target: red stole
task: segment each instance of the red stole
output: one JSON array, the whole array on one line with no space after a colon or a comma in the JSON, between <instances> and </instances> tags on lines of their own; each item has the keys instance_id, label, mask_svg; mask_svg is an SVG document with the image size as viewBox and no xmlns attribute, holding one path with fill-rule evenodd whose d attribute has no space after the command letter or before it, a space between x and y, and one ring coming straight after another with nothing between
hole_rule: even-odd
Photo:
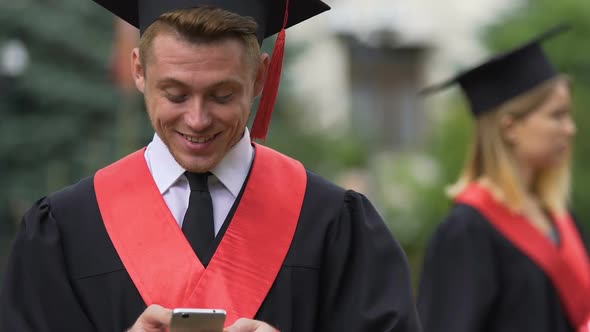
<instances>
[{"instance_id":1,"label":"red stole","mask_svg":"<svg viewBox=\"0 0 590 332\"><path fill-rule=\"evenodd\" d=\"M510 210L494 198L490 191L478 184L472 183L456 198L456 202L469 205L477 209L502 234L539 266L551 280L558 293L568 317L578 332L590 332L590 262L585 248L579 233L569 214L559 215L553 214L552 217L560 236L560 245L556 246L550 239L527 221L525 217Z\"/></svg>"},{"instance_id":2,"label":"red stole","mask_svg":"<svg viewBox=\"0 0 590 332\"><path fill-rule=\"evenodd\" d=\"M125 267L146 304L158 304L168 308L186 307L199 308L218 308L227 310L226 326L232 324L240 317L253 318L267 295L282 265L292 241L303 202L307 181L306 171L300 163L266 147L255 145L256 153L249 179L236 212L220 244L206 269L201 264L168 208L154 181L144 157L144 148L97 172L94 179L97 200L106 229Z\"/></svg>"}]
</instances>

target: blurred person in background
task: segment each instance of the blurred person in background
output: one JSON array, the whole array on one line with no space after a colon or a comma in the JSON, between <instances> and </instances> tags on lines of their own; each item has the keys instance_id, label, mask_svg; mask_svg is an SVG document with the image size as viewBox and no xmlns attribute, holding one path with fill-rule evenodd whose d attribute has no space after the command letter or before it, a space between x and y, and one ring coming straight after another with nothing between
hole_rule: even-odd
<instances>
[{"instance_id":1,"label":"blurred person in background","mask_svg":"<svg viewBox=\"0 0 590 332\"><path fill-rule=\"evenodd\" d=\"M300 331L419 332L419 326L406 256L371 203L360 193L342 189L304 168L299 162L251 141L251 137L265 139L278 88L286 27L302 22L330 8L319 0L268 1L264 0L150 0L128 1L94 0L141 31L140 45L132 53L134 83L144 96L155 134L149 145L69 187L39 200L25 215L13 248L0 296L0 331L126 331L166 331L173 307L216 308L225 309L230 332ZM272 59L259 49L263 39L280 32ZM251 134L246 125L254 98L263 93Z\"/></svg>"},{"instance_id":2,"label":"blurred person in background","mask_svg":"<svg viewBox=\"0 0 590 332\"><path fill-rule=\"evenodd\" d=\"M476 124L474 141L459 181L448 189L454 205L445 221L438 227L427 250L420 282L418 306L424 329L429 332L526 331L544 332L589 331L590 305L590 265L586 247L580 230L569 212L571 142L576 130L571 111L570 82L554 68L540 46L541 42L567 28L562 25L511 51L497 56L443 84L430 88L430 92L458 83L467 96Z\"/></svg>"}]
</instances>

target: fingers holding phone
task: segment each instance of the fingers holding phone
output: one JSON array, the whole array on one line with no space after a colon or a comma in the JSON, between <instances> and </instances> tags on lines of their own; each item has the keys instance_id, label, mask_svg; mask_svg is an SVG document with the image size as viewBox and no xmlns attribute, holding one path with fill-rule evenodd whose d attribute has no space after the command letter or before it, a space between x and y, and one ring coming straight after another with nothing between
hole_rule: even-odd
<instances>
[{"instance_id":1,"label":"fingers holding phone","mask_svg":"<svg viewBox=\"0 0 590 332\"><path fill-rule=\"evenodd\" d=\"M266 323L260 321L249 319L243 318L239 318L235 323L224 330L224 332L279 332L278 330Z\"/></svg>"},{"instance_id":2,"label":"fingers holding phone","mask_svg":"<svg viewBox=\"0 0 590 332\"><path fill-rule=\"evenodd\" d=\"M226 311L219 309L203 309L179 308L172 310L156 305L151 305L142 313L133 326L128 332L165 332L168 327L170 332L277 332L279 331L266 323L255 320L243 318L238 319L234 324L225 329L224 327L226 316Z\"/></svg>"},{"instance_id":3,"label":"fingers holding phone","mask_svg":"<svg viewBox=\"0 0 590 332\"><path fill-rule=\"evenodd\" d=\"M150 305L139 317L135 323L127 332L165 332L169 325L172 315L172 310L163 307L158 305Z\"/></svg>"}]
</instances>

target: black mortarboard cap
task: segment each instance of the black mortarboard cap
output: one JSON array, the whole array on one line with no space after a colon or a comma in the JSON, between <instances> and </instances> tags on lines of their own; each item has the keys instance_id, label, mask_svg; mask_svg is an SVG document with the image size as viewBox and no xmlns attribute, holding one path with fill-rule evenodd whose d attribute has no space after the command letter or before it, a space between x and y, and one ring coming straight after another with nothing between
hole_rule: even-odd
<instances>
[{"instance_id":1,"label":"black mortarboard cap","mask_svg":"<svg viewBox=\"0 0 590 332\"><path fill-rule=\"evenodd\" d=\"M540 44L543 41L569 29L569 25L561 24L543 33L525 44L507 52L498 55L485 62L454 77L442 83L427 88L422 91L426 94L437 91L458 83L469 101L472 113L476 116L496 108L505 102L528 91L542 83L559 75L557 71L545 54Z\"/></svg>"},{"instance_id":2,"label":"black mortarboard cap","mask_svg":"<svg viewBox=\"0 0 590 332\"><path fill-rule=\"evenodd\" d=\"M117 16L139 29L142 34L145 30L163 14L169 12L181 9L186 9L201 6L210 6L224 9L237 14L254 18L258 24L257 36L260 43L264 39L277 33L283 28L287 0L93 0ZM329 6L320 0L291 0L289 6L287 28L306 20L329 9Z\"/></svg>"}]
</instances>

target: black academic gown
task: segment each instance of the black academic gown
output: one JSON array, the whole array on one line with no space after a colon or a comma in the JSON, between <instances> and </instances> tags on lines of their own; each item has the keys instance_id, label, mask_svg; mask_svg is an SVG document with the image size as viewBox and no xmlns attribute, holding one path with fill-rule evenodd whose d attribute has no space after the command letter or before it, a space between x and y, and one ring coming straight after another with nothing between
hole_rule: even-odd
<instances>
[{"instance_id":1,"label":"black academic gown","mask_svg":"<svg viewBox=\"0 0 590 332\"><path fill-rule=\"evenodd\" d=\"M410 332L419 331L419 324L411 290L409 269L405 255L369 201L361 194L336 187L320 177L308 172L308 183L299 222L285 261L270 291L255 318L267 322L285 332L324 332L337 331L380 332L389 331ZM104 227L96 201L92 177L38 201L26 214L16 238L0 295L0 331L38 332L49 331L122 331L130 327L146 307L117 254ZM232 211L224 228L231 220Z\"/></svg>"},{"instance_id":2,"label":"black academic gown","mask_svg":"<svg viewBox=\"0 0 590 332\"><path fill-rule=\"evenodd\" d=\"M575 332L568 320L555 288L549 278L540 267L494 228L490 222L471 206L460 204L456 204L453 208L448 218L440 225L432 239L426 254L419 291L418 309L425 332L522 332L526 331L543 332Z\"/></svg>"}]
</instances>

